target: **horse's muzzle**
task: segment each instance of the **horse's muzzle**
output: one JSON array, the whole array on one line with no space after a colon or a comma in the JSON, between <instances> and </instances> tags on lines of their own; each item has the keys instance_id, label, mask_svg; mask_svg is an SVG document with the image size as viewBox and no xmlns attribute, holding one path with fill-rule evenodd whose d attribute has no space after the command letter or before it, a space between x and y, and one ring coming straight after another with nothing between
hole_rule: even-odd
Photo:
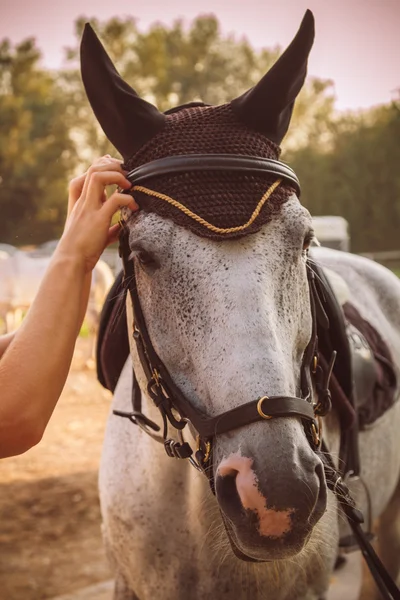
<instances>
[{"instance_id":1,"label":"horse's muzzle","mask_svg":"<svg viewBox=\"0 0 400 600\"><path fill-rule=\"evenodd\" d=\"M259 480L253 468L253 460L249 458L233 456L223 460L217 468L215 483L216 495L228 529L229 537L236 542L242 553L258 560L274 560L295 555L301 550L307 541L314 526L326 511L327 491L322 463L317 459L302 467L301 476L298 471L290 476L286 475L282 481Z\"/></svg>"}]
</instances>

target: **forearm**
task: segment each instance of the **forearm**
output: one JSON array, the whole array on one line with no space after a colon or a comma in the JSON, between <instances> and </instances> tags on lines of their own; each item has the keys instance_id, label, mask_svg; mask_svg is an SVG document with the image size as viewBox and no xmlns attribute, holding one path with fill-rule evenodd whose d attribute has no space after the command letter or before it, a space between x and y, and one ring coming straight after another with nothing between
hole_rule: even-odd
<instances>
[{"instance_id":1,"label":"forearm","mask_svg":"<svg viewBox=\"0 0 400 600\"><path fill-rule=\"evenodd\" d=\"M18 332L0 362L0 456L7 456L23 452L40 439L64 386L72 358L76 339L84 316L89 277L85 274L84 267L75 260L56 254L52 261L41 285L38 294Z\"/></svg>"},{"instance_id":2,"label":"forearm","mask_svg":"<svg viewBox=\"0 0 400 600\"><path fill-rule=\"evenodd\" d=\"M0 360L3 355L13 339L15 335L15 332L0 336Z\"/></svg>"}]
</instances>

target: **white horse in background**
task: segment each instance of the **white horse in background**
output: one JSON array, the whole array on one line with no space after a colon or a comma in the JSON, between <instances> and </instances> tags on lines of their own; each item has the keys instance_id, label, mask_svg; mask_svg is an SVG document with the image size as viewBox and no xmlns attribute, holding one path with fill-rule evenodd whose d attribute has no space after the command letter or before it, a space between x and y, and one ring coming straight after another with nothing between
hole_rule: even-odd
<instances>
[{"instance_id":1,"label":"white horse in background","mask_svg":"<svg viewBox=\"0 0 400 600\"><path fill-rule=\"evenodd\" d=\"M88 320L89 326L92 327L92 332L95 333L98 327L100 314L107 294L114 282L115 277L113 272L109 265L104 261L100 259L97 263L92 273L92 282L87 311L86 315Z\"/></svg>"},{"instance_id":2,"label":"white horse in background","mask_svg":"<svg viewBox=\"0 0 400 600\"><path fill-rule=\"evenodd\" d=\"M12 331L18 327L22 321L24 315L32 304L51 259L49 255L37 255L28 252L18 250L12 256L8 255L0 261L0 316L3 322L3 329L7 332ZM86 318L91 334L96 332L102 306L108 291L114 280L114 276L109 266L100 259L93 270L92 281Z\"/></svg>"},{"instance_id":3,"label":"white horse in background","mask_svg":"<svg viewBox=\"0 0 400 600\"><path fill-rule=\"evenodd\" d=\"M6 243L0 243L0 256L4 258L5 257L14 255L18 250L16 247Z\"/></svg>"}]
</instances>

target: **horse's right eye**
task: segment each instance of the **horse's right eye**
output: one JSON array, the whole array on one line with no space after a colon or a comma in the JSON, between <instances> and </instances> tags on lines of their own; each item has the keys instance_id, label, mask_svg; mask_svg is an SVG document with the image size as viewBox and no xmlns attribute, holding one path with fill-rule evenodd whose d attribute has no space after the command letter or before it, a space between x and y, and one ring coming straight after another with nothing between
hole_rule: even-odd
<instances>
[{"instance_id":1,"label":"horse's right eye","mask_svg":"<svg viewBox=\"0 0 400 600\"><path fill-rule=\"evenodd\" d=\"M142 251L137 254L137 258L140 264L146 266L144 265L148 265L154 262L154 260L152 256L149 253Z\"/></svg>"},{"instance_id":2,"label":"horse's right eye","mask_svg":"<svg viewBox=\"0 0 400 600\"><path fill-rule=\"evenodd\" d=\"M310 230L306 235L303 241L303 252L307 252L308 250L315 238L315 235L313 230Z\"/></svg>"},{"instance_id":3,"label":"horse's right eye","mask_svg":"<svg viewBox=\"0 0 400 600\"><path fill-rule=\"evenodd\" d=\"M134 259L135 257L139 264L146 272L152 272L158 268L159 264L157 260L149 253L143 250L133 252Z\"/></svg>"}]
</instances>

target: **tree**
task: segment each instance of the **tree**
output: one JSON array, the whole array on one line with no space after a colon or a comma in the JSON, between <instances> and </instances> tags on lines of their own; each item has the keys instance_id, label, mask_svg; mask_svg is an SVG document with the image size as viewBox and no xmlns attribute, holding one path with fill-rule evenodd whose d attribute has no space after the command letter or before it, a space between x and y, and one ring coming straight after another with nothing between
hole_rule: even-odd
<instances>
[{"instance_id":1,"label":"tree","mask_svg":"<svg viewBox=\"0 0 400 600\"><path fill-rule=\"evenodd\" d=\"M327 151L311 146L300 150L291 154L291 164L296 170L302 183L303 191L302 200L312 214L319 215L324 214L341 215L349 221L352 247L353 251L362 252L399 249L400 211L400 147L398 142L400 135L400 112L396 103L369 110L357 115L349 113L338 120L332 130L332 138Z\"/></svg>"},{"instance_id":2,"label":"tree","mask_svg":"<svg viewBox=\"0 0 400 600\"><path fill-rule=\"evenodd\" d=\"M37 243L59 235L64 221L66 206L67 178L75 163L73 147L64 117L65 102L53 75L39 67L41 55L33 40L29 39L14 47L5 39L0 44L0 241L17 245L24 243Z\"/></svg>"}]
</instances>

